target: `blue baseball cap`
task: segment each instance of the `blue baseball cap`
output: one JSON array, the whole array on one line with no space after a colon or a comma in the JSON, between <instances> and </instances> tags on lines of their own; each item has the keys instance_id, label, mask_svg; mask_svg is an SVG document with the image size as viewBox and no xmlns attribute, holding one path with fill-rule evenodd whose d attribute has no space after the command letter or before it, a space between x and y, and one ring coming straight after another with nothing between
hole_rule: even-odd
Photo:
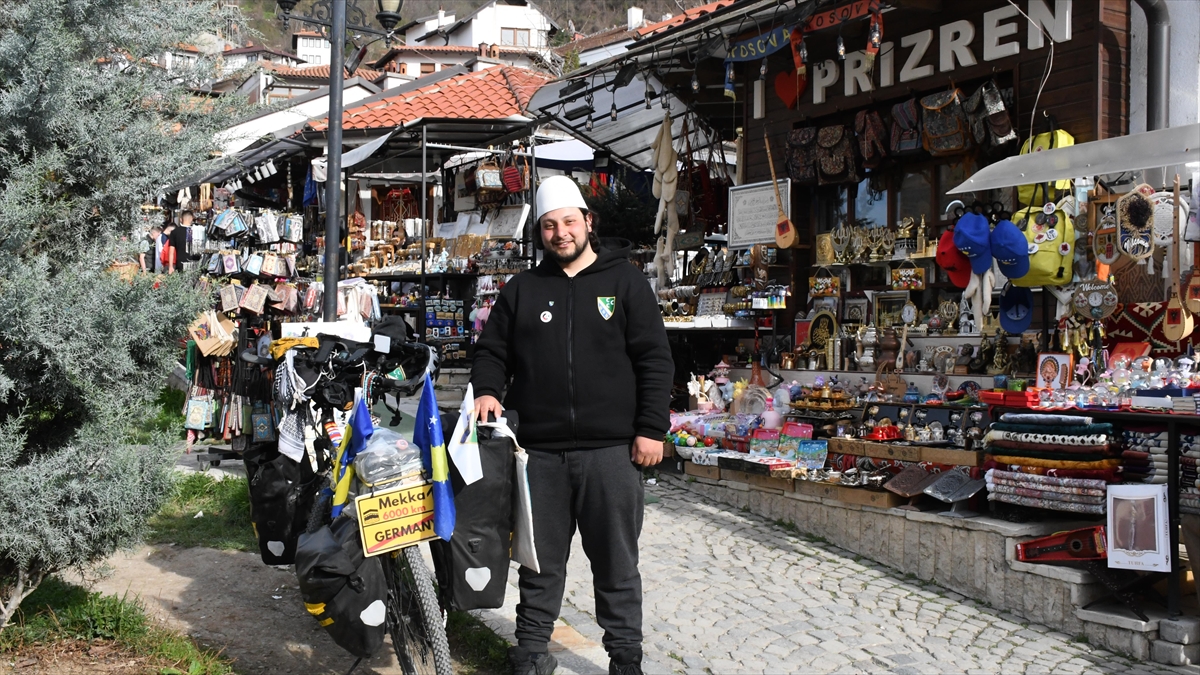
<instances>
[{"instance_id":1,"label":"blue baseball cap","mask_svg":"<svg viewBox=\"0 0 1200 675\"><path fill-rule=\"evenodd\" d=\"M966 213L955 223L954 236L954 244L963 254L969 258L972 271L977 274L984 274L992 266L992 256L990 242L990 229L988 220L984 216L973 213Z\"/></svg>"},{"instance_id":2,"label":"blue baseball cap","mask_svg":"<svg viewBox=\"0 0 1200 675\"><path fill-rule=\"evenodd\" d=\"M1007 219L998 222L991 234L990 241L991 254L996 261L1001 272L1009 279L1019 279L1028 274L1030 268L1029 253L1029 245L1027 239L1017 226Z\"/></svg>"},{"instance_id":3,"label":"blue baseball cap","mask_svg":"<svg viewBox=\"0 0 1200 675\"><path fill-rule=\"evenodd\" d=\"M999 300L999 318L1001 326L1007 333L1019 335L1030 327L1032 320L1034 297L1031 289L1027 288L1014 286L1009 282L1001 292ZM1026 268L1028 268L1028 263L1026 259Z\"/></svg>"}]
</instances>

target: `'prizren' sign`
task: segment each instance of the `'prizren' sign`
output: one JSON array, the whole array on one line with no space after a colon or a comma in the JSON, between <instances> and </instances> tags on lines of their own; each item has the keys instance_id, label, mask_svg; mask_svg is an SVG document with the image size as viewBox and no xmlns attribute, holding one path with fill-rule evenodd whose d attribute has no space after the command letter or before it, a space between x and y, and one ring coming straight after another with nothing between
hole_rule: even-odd
<instances>
[{"instance_id":1,"label":"'prizren' sign","mask_svg":"<svg viewBox=\"0 0 1200 675\"><path fill-rule=\"evenodd\" d=\"M937 72L951 72L960 67L966 67L1019 55L1022 43L1029 52L1045 47L1043 27L1057 44L1072 38L1072 0L1053 0L1053 10L1048 4L1049 0L1028 0L1026 12L1033 23L1025 20L1016 7L1009 4L983 14L980 22L964 19L903 36L899 42L883 42L873 71L864 50L845 53L844 70L835 59L816 63L810 71L813 104L824 104L832 88L841 80L843 94L847 97L933 76ZM978 49L973 46L981 26L982 42ZM1025 28L1025 40L1020 39L1021 28Z\"/></svg>"}]
</instances>

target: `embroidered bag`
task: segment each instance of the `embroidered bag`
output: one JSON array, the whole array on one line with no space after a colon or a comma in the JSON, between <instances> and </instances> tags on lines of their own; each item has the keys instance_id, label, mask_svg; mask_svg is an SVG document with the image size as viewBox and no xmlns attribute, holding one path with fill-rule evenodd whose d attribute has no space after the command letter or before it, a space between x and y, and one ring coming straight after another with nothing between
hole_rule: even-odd
<instances>
[{"instance_id":1,"label":"embroidered bag","mask_svg":"<svg viewBox=\"0 0 1200 675\"><path fill-rule=\"evenodd\" d=\"M817 147L816 142L818 130L814 127L807 127L790 131L787 140L787 172L792 181L802 184L813 184L817 182Z\"/></svg>"},{"instance_id":2,"label":"embroidered bag","mask_svg":"<svg viewBox=\"0 0 1200 675\"><path fill-rule=\"evenodd\" d=\"M820 184L829 184L849 182L858 182L854 149L848 128L840 124L821 128L817 135L818 173Z\"/></svg>"},{"instance_id":3,"label":"embroidered bag","mask_svg":"<svg viewBox=\"0 0 1200 675\"><path fill-rule=\"evenodd\" d=\"M855 127L860 153L863 159L863 167L868 168L877 168L887 156L887 131L878 112L865 110L857 113L855 120Z\"/></svg>"},{"instance_id":4,"label":"embroidered bag","mask_svg":"<svg viewBox=\"0 0 1200 675\"><path fill-rule=\"evenodd\" d=\"M993 147L1005 144L1017 139L1017 135L1014 129L1004 101L999 90L994 81L989 81L983 85L982 89L983 106L987 115L988 130L990 141Z\"/></svg>"},{"instance_id":5,"label":"embroidered bag","mask_svg":"<svg viewBox=\"0 0 1200 675\"><path fill-rule=\"evenodd\" d=\"M961 92L957 88L923 97L920 102L923 112L923 141L925 149L935 156L944 156L962 152L970 146L969 133L960 103Z\"/></svg>"},{"instance_id":6,"label":"embroidered bag","mask_svg":"<svg viewBox=\"0 0 1200 675\"><path fill-rule=\"evenodd\" d=\"M892 121L890 139L890 149L892 155L909 155L921 152L923 148L920 121L915 98L895 105L891 108Z\"/></svg>"}]
</instances>

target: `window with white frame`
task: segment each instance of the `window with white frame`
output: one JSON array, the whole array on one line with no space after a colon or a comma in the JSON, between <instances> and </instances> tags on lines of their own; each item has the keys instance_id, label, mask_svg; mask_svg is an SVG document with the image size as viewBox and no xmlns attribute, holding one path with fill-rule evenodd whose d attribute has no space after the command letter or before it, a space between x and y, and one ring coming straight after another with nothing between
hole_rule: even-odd
<instances>
[{"instance_id":1,"label":"window with white frame","mask_svg":"<svg viewBox=\"0 0 1200 675\"><path fill-rule=\"evenodd\" d=\"M508 28L501 28L501 44L507 46L527 47L531 45L530 41L531 33L530 29Z\"/></svg>"}]
</instances>

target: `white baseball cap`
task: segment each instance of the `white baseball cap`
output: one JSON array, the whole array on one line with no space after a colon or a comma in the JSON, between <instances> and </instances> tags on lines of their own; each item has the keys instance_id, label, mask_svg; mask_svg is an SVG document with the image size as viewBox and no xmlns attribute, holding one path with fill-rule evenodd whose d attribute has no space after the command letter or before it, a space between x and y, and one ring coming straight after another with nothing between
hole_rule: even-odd
<instances>
[{"instance_id":1,"label":"white baseball cap","mask_svg":"<svg viewBox=\"0 0 1200 675\"><path fill-rule=\"evenodd\" d=\"M571 178L565 175L557 175L546 178L539 184L536 195L536 211L535 222L547 213L564 207L576 207L585 212L588 211L588 207L576 182Z\"/></svg>"}]
</instances>

